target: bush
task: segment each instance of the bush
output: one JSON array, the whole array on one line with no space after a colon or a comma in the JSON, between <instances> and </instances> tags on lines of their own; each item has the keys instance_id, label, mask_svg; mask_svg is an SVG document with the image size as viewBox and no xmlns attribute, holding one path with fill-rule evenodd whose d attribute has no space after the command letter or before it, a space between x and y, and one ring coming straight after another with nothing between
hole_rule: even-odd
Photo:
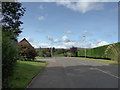
<instances>
[{"instance_id":1,"label":"bush","mask_svg":"<svg viewBox=\"0 0 120 90\"><path fill-rule=\"evenodd\" d=\"M120 52L120 42L116 43L108 45L103 46L90 49L86 49L86 57L98 58L107 59L117 60L118 61L119 60ZM82 56L81 57L85 56L85 50L82 50L77 52L78 56Z\"/></svg>"},{"instance_id":2,"label":"bush","mask_svg":"<svg viewBox=\"0 0 120 90\"><path fill-rule=\"evenodd\" d=\"M38 55L41 57L51 57L51 49L49 48L40 48L39 52L38 50Z\"/></svg>"},{"instance_id":3,"label":"bush","mask_svg":"<svg viewBox=\"0 0 120 90\"><path fill-rule=\"evenodd\" d=\"M64 53L64 56L67 57L71 57L72 55L72 53L68 52Z\"/></svg>"},{"instance_id":4,"label":"bush","mask_svg":"<svg viewBox=\"0 0 120 90\"><path fill-rule=\"evenodd\" d=\"M18 59L18 51L15 45L16 45L15 42L17 42L12 40L8 37L4 36L4 35L3 33L2 46L2 83L3 87L6 87L4 88L9 87L8 82L8 77L12 75L13 71L13 68L15 64L17 59Z\"/></svg>"}]
</instances>

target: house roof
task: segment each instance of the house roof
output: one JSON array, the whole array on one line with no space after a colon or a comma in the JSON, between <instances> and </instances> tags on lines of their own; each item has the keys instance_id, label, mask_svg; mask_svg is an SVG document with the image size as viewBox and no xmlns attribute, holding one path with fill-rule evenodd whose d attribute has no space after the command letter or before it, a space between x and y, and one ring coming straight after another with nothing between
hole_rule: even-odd
<instances>
[{"instance_id":1,"label":"house roof","mask_svg":"<svg viewBox=\"0 0 120 90\"><path fill-rule=\"evenodd\" d=\"M32 47L34 48L26 39L25 37L24 39L23 39L18 43L26 42Z\"/></svg>"}]
</instances>

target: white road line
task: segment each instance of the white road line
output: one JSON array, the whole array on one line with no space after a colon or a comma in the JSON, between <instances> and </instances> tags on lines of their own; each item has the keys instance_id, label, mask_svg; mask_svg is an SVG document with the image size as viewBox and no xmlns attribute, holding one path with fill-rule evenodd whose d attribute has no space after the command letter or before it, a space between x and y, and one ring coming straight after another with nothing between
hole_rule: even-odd
<instances>
[{"instance_id":1,"label":"white road line","mask_svg":"<svg viewBox=\"0 0 120 90\"><path fill-rule=\"evenodd\" d=\"M110 73L97 68L92 68L90 69L95 69L104 73L114 77L118 79L120 79L120 77L117 76Z\"/></svg>"}]
</instances>

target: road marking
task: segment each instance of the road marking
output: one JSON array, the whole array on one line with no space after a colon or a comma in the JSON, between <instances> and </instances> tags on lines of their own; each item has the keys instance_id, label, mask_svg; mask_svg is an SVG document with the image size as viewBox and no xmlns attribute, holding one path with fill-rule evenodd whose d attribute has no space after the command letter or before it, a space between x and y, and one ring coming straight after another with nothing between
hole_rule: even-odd
<instances>
[{"instance_id":1,"label":"road marking","mask_svg":"<svg viewBox=\"0 0 120 90\"><path fill-rule=\"evenodd\" d=\"M120 77L117 76L110 73L97 68L92 68L90 69L95 69L104 73L114 77L120 79Z\"/></svg>"}]
</instances>

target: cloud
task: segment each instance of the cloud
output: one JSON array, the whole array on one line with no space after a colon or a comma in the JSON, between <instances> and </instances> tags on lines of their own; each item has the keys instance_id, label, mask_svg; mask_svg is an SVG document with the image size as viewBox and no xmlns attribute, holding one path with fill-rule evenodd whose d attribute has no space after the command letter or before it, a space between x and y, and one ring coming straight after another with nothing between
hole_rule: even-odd
<instances>
[{"instance_id":1,"label":"cloud","mask_svg":"<svg viewBox=\"0 0 120 90\"><path fill-rule=\"evenodd\" d=\"M96 40L93 42L87 42L85 43L85 47L92 48L98 47L101 46L108 45L109 43L105 41L100 40Z\"/></svg>"},{"instance_id":2,"label":"cloud","mask_svg":"<svg viewBox=\"0 0 120 90\"><path fill-rule=\"evenodd\" d=\"M67 34L72 34L73 32L69 30L64 30L66 31L62 31Z\"/></svg>"},{"instance_id":3,"label":"cloud","mask_svg":"<svg viewBox=\"0 0 120 90\"><path fill-rule=\"evenodd\" d=\"M68 40L68 37L67 36L63 36L62 39L64 41Z\"/></svg>"},{"instance_id":4,"label":"cloud","mask_svg":"<svg viewBox=\"0 0 120 90\"><path fill-rule=\"evenodd\" d=\"M44 9L43 5L39 5L39 9L42 9L40 10Z\"/></svg>"},{"instance_id":5,"label":"cloud","mask_svg":"<svg viewBox=\"0 0 120 90\"><path fill-rule=\"evenodd\" d=\"M83 33L83 35L88 36L92 36L94 34L92 32L85 30Z\"/></svg>"},{"instance_id":6,"label":"cloud","mask_svg":"<svg viewBox=\"0 0 120 90\"><path fill-rule=\"evenodd\" d=\"M45 17L43 16L39 16L38 19L40 21L45 19Z\"/></svg>"},{"instance_id":7,"label":"cloud","mask_svg":"<svg viewBox=\"0 0 120 90\"><path fill-rule=\"evenodd\" d=\"M48 36L47 35L47 39L52 42L57 43L62 41L59 39L53 39L52 37Z\"/></svg>"},{"instance_id":8,"label":"cloud","mask_svg":"<svg viewBox=\"0 0 120 90\"><path fill-rule=\"evenodd\" d=\"M30 37L26 37L26 41L27 40L32 43L37 43L37 41Z\"/></svg>"},{"instance_id":9,"label":"cloud","mask_svg":"<svg viewBox=\"0 0 120 90\"><path fill-rule=\"evenodd\" d=\"M54 39L55 40L52 42L58 43L56 42L60 42L62 41L58 39Z\"/></svg>"},{"instance_id":10,"label":"cloud","mask_svg":"<svg viewBox=\"0 0 120 90\"><path fill-rule=\"evenodd\" d=\"M40 44L33 45L33 47L38 48L42 47L43 48L47 48L51 46L47 43L38 43Z\"/></svg>"},{"instance_id":11,"label":"cloud","mask_svg":"<svg viewBox=\"0 0 120 90\"><path fill-rule=\"evenodd\" d=\"M65 42L64 45L68 47L75 46L77 46L77 43L73 42Z\"/></svg>"},{"instance_id":12,"label":"cloud","mask_svg":"<svg viewBox=\"0 0 120 90\"><path fill-rule=\"evenodd\" d=\"M109 44L108 42L100 40L97 40L97 46L101 46Z\"/></svg>"},{"instance_id":13,"label":"cloud","mask_svg":"<svg viewBox=\"0 0 120 90\"><path fill-rule=\"evenodd\" d=\"M93 2L89 2L85 1L87 2L82 2L84 0L81 0L81 2L72 2L71 0L68 0L66 3L65 0L64 0L62 1L57 2L57 5L61 5L65 6L65 7L70 9L74 11L80 12L81 13L85 13L89 11L96 10L96 11L100 10L104 8L104 5L101 3ZM96 0L96 1L97 1L98 0Z\"/></svg>"}]
</instances>

